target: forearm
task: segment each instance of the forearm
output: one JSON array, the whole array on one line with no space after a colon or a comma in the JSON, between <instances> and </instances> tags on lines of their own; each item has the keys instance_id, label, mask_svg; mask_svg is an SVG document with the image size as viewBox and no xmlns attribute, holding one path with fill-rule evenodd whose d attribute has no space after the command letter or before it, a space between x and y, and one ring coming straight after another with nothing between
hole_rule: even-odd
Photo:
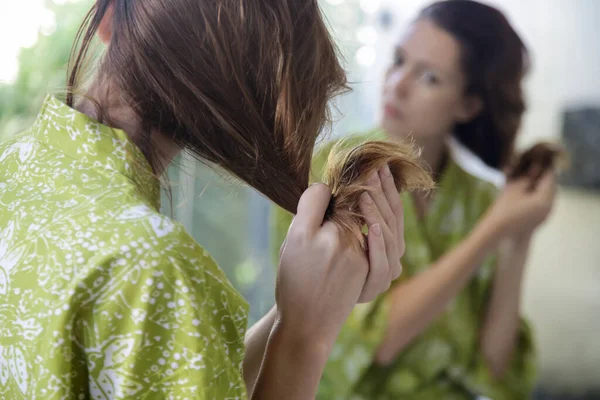
<instances>
[{"instance_id":1,"label":"forearm","mask_svg":"<svg viewBox=\"0 0 600 400\"><path fill-rule=\"evenodd\" d=\"M467 284L476 270L483 262L485 258L497 245L500 235L493 222L483 219L466 239L454 249L446 254L424 272L413 277L406 282L393 289L390 298L390 313L387 331L384 340L378 350L376 357L377 362L384 365L393 361L398 355L412 340L426 329L434 319L441 315L448 304Z\"/></svg>"},{"instance_id":2,"label":"forearm","mask_svg":"<svg viewBox=\"0 0 600 400\"><path fill-rule=\"evenodd\" d=\"M264 360L251 400L277 400L281 399L298 400L311 400L315 398L319 382L332 345L296 336L293 331L286 330L282 325L276 322L269 338Z\"/></svg>"},{"instance_id":3,"label":"forearm","mask_svg":"<svg viewBox=\"0 0 600 400\"><path fill-rule=\"evenodd\" d=\"M480 339L481 350L495 377L501 377L508 366L514 351L520 320L520 305L522 284L525 264L530 243L530 237L521 237L518 241L511 240L503 243L499 255L497 270L495 275L487 312L486 313Z\"/></svg>"},{"instance_id":4,"label":"forearm","mask_svg":"<svg viewBox=\"0 0 600 400\"><path fill-rule=\"evenodd\" d=\"M258 377L265 353L270 334L277 316L277 308L273 307L266 315L251 328L247 332L245 340L245 344L246 350L243 365L243 371L248 393L252 393Z\"/></svg>"}]
</instances>

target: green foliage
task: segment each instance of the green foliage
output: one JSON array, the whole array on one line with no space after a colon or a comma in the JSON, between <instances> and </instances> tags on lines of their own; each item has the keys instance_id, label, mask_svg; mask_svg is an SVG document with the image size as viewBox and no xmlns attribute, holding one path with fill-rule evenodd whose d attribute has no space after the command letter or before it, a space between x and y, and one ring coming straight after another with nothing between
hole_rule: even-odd
<instances>
[{"instance_id":1,"label":"green foliage","mask_svg":"<svg viewBox=\"0 0 600 400\"><path fill-rule=\"evenodd\" d=\"M13 84L0 84L0 141L4 140L14 134L28 127L36 116L47 93L61 91L66 87L66 70L72 43L83 17L92 4L92 0L86 0L75 3L67 3L60 5L48 1L48 8L55 13L56 23L56 30L50 35L40 35L36 44L30 48L22 49L19 58L19 72Z\"/></svg>"}]
</instances>

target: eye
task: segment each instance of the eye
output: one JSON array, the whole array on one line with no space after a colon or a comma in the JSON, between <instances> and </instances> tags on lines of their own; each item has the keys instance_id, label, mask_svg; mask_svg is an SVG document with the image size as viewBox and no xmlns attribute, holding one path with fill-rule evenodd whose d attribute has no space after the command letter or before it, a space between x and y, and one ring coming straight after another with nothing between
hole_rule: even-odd
<instances>
[{"instance_id":1,"label":"eye","mask_svg":"<svg viewBox=\"0 0 600 400\"><path fill-rule=\"evenodd\" d=\"M429 71L425 71L422 75L420 80L425 83L429 85L435 85L439 83L439 79L438 78L433 72Z\"/></svg>"},{"instance_id":2,"label":"eye","mask_svg":"<svg viewBox=\"0 0 600 400\"><path fill-rule=\"evenodd\" d=\"M394 66L400 66L404 64L404 57L400 54L396 54L394 57Z\"/></svg>"}]
</instances>

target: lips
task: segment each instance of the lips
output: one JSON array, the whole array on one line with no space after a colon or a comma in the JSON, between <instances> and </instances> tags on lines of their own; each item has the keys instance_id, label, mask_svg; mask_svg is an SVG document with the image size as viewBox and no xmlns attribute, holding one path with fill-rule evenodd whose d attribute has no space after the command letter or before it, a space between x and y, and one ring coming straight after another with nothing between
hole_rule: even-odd
<instances>
[{"instance_id":1,"label":"lips","mask_svg":"<svg viewBox=\"0 0 600 400\"><path fill-rule=\"evenodd\" d=\"M384 107L384 113L387 119L388 118L398 119L402 117L402 114L400 110L392 105L386 104Z\"/></svg>"}]
</instances>

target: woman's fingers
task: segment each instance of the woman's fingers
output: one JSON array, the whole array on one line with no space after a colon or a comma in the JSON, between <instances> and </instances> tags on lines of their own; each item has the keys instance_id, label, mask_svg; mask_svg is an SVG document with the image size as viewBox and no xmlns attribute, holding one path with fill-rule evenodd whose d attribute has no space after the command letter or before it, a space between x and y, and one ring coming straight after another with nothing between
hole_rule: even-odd
<instances>
[{"instance_id":1,"label":"woman's fingers","mask_svg":"<svg viewBox=\"0 0 600 400\"><path fill-rule=\"evenodd\" d=\"M375 300L377 296L388 289L391 283L389 275L389 270L388 257L386 253L386 247L382 226L379 223L369 226L369 232L367 237L368 243L369 272L362 292L359 299L360 304Z\"/></svg>"},{"instance_id":2,"label":"woman's fingers","mask_svg":"<svg viewBox=\"0 0 600 400\"><path fill-rule=\"evenodd\" d=\"M382 170L373 172L368 182L368 185L371 189L370 194L378 210L382 217L384 222L393 233L396 234L397 226L396 217L390 205L386 194L382 185L385 177L383 174Z\"/></svg>"},{"instance_id":3,"label":"woman's fingers","mask_svg":"<svg viewBox=\"0 0 600 400\"><path fill-rule=\"evenodd\" d=\"M385 195L387 202L393 213L396 226L397 249L400 258L404 255L405 248L404 235L404 209L398 189L395 184L392 174L387 164L379 173L381 180L382 190Z\"/></svg>"},{"instance_id":4,"label":"woman's fingers","mask_svg":"<svg viewBox=\"0 0 600 400\"><path fill-rule=\"evenodd\" d=\"M550 208L551 208L555 200L557 188L556 180L556 176L554 171L548 171L542 175L537 186L536 191L542 202L546 203Z\"/></svg>"},{"instance_id":5,"label":"woman's fingers","mask_svg":"<svg viewBox=\"0 0 600 400\"><path fill-rule=\"evenodd\" d=\"M554 194L556 190L556 177L554 171L550 170L542 174L539 179L538 188L541 192L548 194Z\"/></svg>"},{"instance_id":6,"label":"woman's fingers","mask_svg":"<svg viewBox=\"0 0 600 400\"><path fill-rule=\"evenodd\" d=\"M292 223L290 231L307 233L314 233L319 229L323 223L326 211L331 198L331 191L327 185L323 184L313 184L305 191L300 199L297 210L297 214Z\"/></svg>"},{"instance_id":7,"label":"woman's fingers","mask_svg":"<svg viewBox=\"0 0 600 400\"><path fill-rule=\"evenodd\" d=\"M377 261L375 264L370 265L369 274L365 287L365 292L369 294L375 292L380 293L388 289L392 278L399 274L400 266L398 253L396 247L396 240L395 235L389 228L385 222L377 206L374 201L368 193L363 193L360 205L360 209L362 214L369 229L368 236L367 235L369 246L373 239L375 247L369 247L369 257ZM386 263L380 262L380 257L386 257ZM384 245L379 245L382 239Z\"/></svg>"},{"instance_id":8,"label":"woman's fingers","mask_svg":"<svg viewBox=\"0 0 600 400\"><path fill-rule=\"evenodd\" d=\"M402 202L389 167L385 166L380 171L374 172L368 183L369 193L365 192L361 198L360 209L369 230L367 237L369 267L368 274L360 298L361 303L371 301L389 288L391 281L396 279L401 273L402 269L400 258L404 252L404 226ZM300 201L297 214L293 224L290 234L309 235L325 227L322 222L332 193L326 185L314 185L306 191Z\"/></svg>"}]
</instances>

